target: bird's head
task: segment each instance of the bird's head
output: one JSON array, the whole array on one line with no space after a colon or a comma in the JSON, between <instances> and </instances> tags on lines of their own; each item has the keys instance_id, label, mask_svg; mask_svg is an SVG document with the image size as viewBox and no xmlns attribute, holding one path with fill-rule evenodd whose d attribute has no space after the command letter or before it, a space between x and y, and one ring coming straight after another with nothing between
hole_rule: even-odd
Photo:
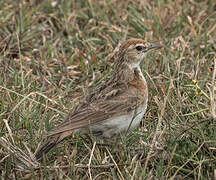
<instances>
[{"instance_id":1,"label":"bird's head","mask_svg":"<svg viewBox=\"0 0 216 180\"><path fill-rule=\"evenodd\" d=\"M141 39L136 39L132 38L124 42L121 46L119 50L119 61L120 59L121 63L125 63L129 65L129 67L134 68L134 67L138 67L140 63L149 51L160 48L163 46L160 44L150 43L145 41Z\"/></svg>"}]
</instances>

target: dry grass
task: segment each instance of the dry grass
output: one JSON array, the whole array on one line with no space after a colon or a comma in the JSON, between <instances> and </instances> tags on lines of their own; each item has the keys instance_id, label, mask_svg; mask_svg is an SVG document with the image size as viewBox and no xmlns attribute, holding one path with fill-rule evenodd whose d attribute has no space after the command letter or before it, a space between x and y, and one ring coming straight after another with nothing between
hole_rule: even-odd
<instances>
[{"instance_id":1,"label":"dry grass","mask_svg":"<svg viewBox=\"0 0 216 180\"><path fill-rule=\"evenodd\" d=\"M14 1L0 1L0 127L1 131L0 152L0 171L2 179L21 179L25 178L40 179L211 179L216 178L216 57L216 4L214 0L186 0L175 1L165 0L152 1L148 0L138 1L94 0L66 1L42 0ZM34 152L42 141L43 132L48 130L63 119L65 115L82 96L92 89L94 83L98 83L112 71L112 61L113 51L120 42L130 37L141 38L155 42L161 42L167 47L162 51L151 54L143 64L143 71L148 80L150 96L148 110L139 128L119 140L114 146L103 146L89 142L80 135L68 139L52 150L35 169L31 167L28 173L15 169L14 165L23 157L27 156L33 158L31 152Z\"/></svg>"}]
</instances>

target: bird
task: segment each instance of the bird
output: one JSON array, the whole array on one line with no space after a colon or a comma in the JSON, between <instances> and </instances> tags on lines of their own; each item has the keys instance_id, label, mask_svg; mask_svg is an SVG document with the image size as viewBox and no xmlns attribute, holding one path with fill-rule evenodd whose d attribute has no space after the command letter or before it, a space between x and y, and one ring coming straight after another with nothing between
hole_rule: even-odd
<instances>
[{"instance_id":1,"label":"bird","mask_svg":"<svg viewBox=\"0 0 216 180\"><path fill-rule=\"evenodd\" d=\"M129 129L133 129L139 125L147 109L148 97L148 88L146 80L140 68L140 64L145 58L146 54L152 50L158 49L163 46L159 43L151 43L141 39L131 38L122 43L114 58L114 66L112 75L99 85L91 92L87 95L72 109L61 123L46 133L47 142L38 149L35 154L36 159L42 158L44 154L48 153L51 149L67 137L77 133L89 134L104 139L111 139L119 135L124 133Z\"/></svg>"}]
</instances>

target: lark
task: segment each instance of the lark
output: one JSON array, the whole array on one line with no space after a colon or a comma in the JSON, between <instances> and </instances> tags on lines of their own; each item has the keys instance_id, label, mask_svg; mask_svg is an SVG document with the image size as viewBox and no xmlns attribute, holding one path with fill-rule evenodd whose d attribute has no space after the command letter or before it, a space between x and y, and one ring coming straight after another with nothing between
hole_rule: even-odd
<instances>
[{"instance_id":1,"label":"lark","mask_svg":"<svg viewBox=\"0 0 216 180\"><path fill-rule=\"evenodd\" d=\"M94 136L102 138L112 138L121 133L125 132L129 129L133 129L139 125L147 109L148 95L148 90L147 83L140 67L141 62L149 51L163 47L161 45L147 42L141 39L136 39L132 38L124 42L119 49L115 57L114 67L112 76L99 85L93 92L84 97L82 101L73 108L66 117L64 121L45 135L49 137L47 143L42 146L35 154L36 158L39 159L52 148L57 144L70 135L77 133L82 133L86 134L90 133Z\"/></svg>"}]
</instances>

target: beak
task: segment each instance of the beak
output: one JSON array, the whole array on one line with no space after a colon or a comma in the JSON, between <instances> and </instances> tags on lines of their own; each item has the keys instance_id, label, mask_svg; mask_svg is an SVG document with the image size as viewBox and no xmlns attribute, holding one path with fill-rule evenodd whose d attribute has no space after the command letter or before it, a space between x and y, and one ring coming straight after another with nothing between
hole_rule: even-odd
<instances>
[{"instance_id":1,"label":"beak","mask_svg":"<svg viewBox=\"0 0 216 180\"><path fill-rule=\"evenodd\" d=\"M156 43L152 43L149 48L148 50L155 49L159 49L163 47L161 44Z\"/></svg>"}]
</instances>

